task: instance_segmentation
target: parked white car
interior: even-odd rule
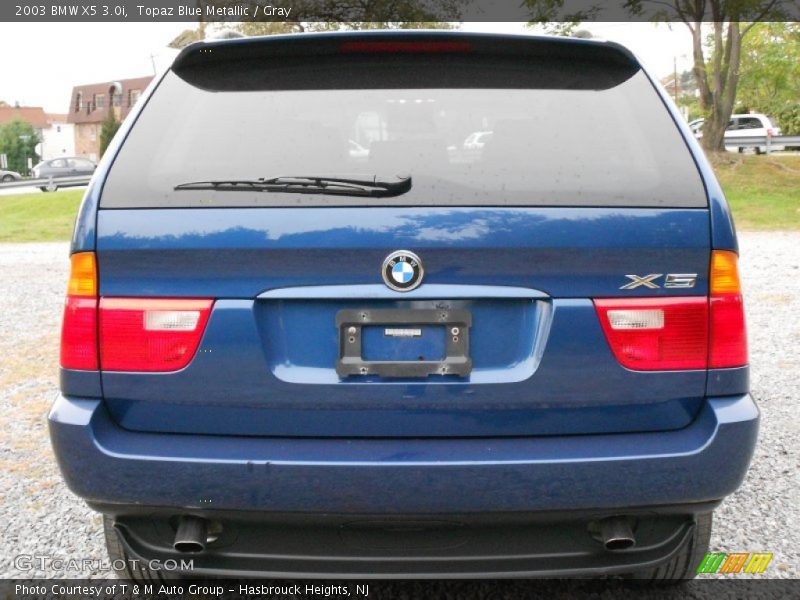
[[[8,183],[13,181],[17,181],[21,179],[21,174],[13,171],[0,169],[0,182],[4,183]]]
[[[724,135],[724,139],[736,137],[750,137],[781,136],[781,131],[768,116],[763,114],[755,113],[751,114],[733,114]],[[691,130],[698,139],[702,137],[702,130],[705,120],[701,118],[690,121],[689,126]],[[749,147],[730,146],[726,143],[725,150],[742,152]],[[758,154],[766,152],[766,146],[756,146],[754,151]],[[772,151],[784,151],[785,146],[770,145]]]

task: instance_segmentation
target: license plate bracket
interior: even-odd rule
[[[469,356],[469,333],[472,322],[471,312],[463,309],[344,309],[337,312],[336,322],[339,332],[339,355],[336,366],[336,372],[341,377],[377,375],[388,378],[423,378],[431,376],[468,376],[472,369],[472,362]],[[432,325],[445,327],[445,356],[440,360],[406,360],[400,361],[378,360],[364,360],[362,353],[363,327],[382,326],[399,331],[402,337],[402,331]]]

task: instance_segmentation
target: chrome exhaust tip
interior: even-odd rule
[[[173,544],[175,550],[182,553],[198,553],[204,551],[206,547],[208,533],[207,522],[201,518],[189,515],[185,515],[180,518]]]
[[[611,517],[600,521],[600,538],[606,550],[611,551],[625,550],[634,547],[636,543],[635,535],[632,530],[631,523],[629,519],[622,517]]]

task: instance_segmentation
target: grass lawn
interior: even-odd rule
[[[70,239],[78,207],[84,193],[83,189],[57,191],[53,193],[36,193],[0,196],[0,242],[57,241],[66,241]]]
[[[714,168],[732,208],[738,230],[800,230],[800,154],[793,156],[762,156],[722,153],[711,158]],[[0,196],[0,242],[57,241],[70,239],[76,213],[84,190],[64,190],[53,193],[37,193],[20,195]]]
[[[741,155],[730,153],[724,153],[711,159],[715,170],[732,209],[737,230],[800,230],[800,155],[770,156]]]

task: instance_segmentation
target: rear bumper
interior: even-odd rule
[[[525,438],[479,439],[302,439],[177,435],[130,432],[115,424],[101,401],[59,396],[49,416],[51,439],[61,470],[70,489],[91,504],[165,507],[191,511],[215,510],[278,513],[395,514],[453,514],[617,509],[697,503],[719,500],[734,491],[743,480],[755,445],[759,415],[750,395],[709,399],[694,422],[684,429],[671,432]]]
[[[176,574],[202,576],[397,578],[578,576],[626,573],[659,565],[679,553],[694,531],[696,515],[713,509],[717,501],[736,489],[747,470],[758,428],[758,410],[749,395],[709,400],[694,423],[683,430],[658,433],[491,439],[282,439],[135,433],[116,426],[101,401],[59,397],[49,417],[52,442],[65,479],[72,490],[114,520],[116,533],[128,557],[142,565],[185,565]],[[178,554],[172,547],[178,516],[189,513],[206,518],[219,533],[200,554]],[[608,552],[592,532],[601,518],[623,515],[634,524],[635,548]]]

